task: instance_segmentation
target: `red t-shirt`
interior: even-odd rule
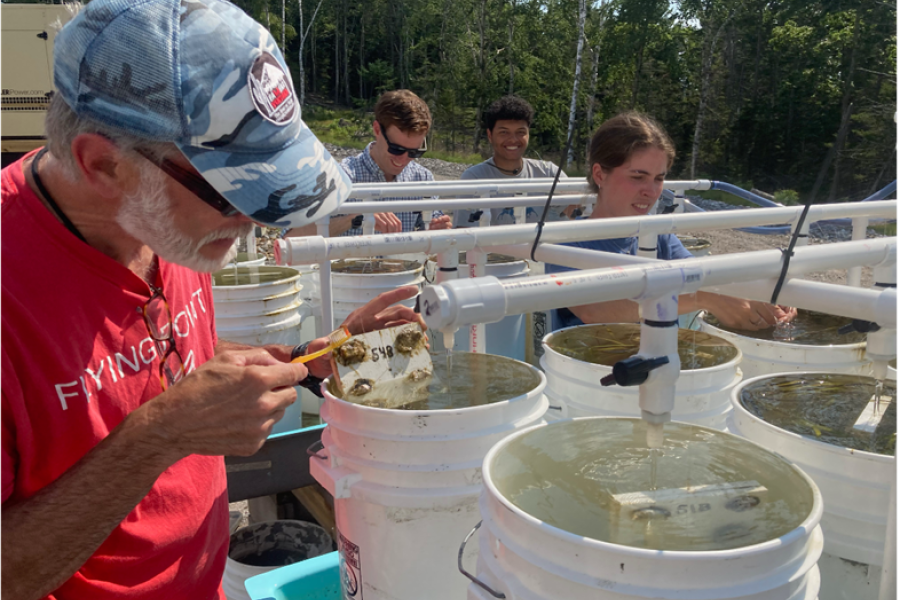
[[[55,480],[112,431],[126,415],[160,393],[159,360],[140,311],[150,296],[149,285],[120,263],[77,239],[43,205],[26,184],[20,160],[2,171],[2,203],[0,209],[2,232],[2,441],[2,503],[25,500]],[[228,546],[228,511],[224,458],[192,455],[172,465],[159,477],[150,492],[116,528],[80,570],[48,598],[59,599],[194,599],[225,598],[220,588]],[[172,310],[177,347],[189,372],[213,356],[216,339],[210,277],[161,260],[158,280]],[[90,521],[91,506],[72,506]]]

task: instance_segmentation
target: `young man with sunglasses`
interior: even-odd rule
[[[344,159],[341,164],[354,183],[397,182],[421,182],[434,180],[433,174],[415,161],[427,152],[426,137],[431,125],[431,115],[427,104],[410,90],[401,89],[387,92],[381,95],[374,108],[373,131],[375,138],[359,155]],[[408,232],[425,229],[425,222],[421,211],[411,211],[396,213],[375,213],[375,232],[382,233]],[[329,234],[333,236],[362,235],[362,214],[332,215]],[[428,229],[447,229],[451,227],[450,218],[439,211],[429,211],[431,216],[428,225]],[[293,236],[315,235],[315,225],[289,231],[286,235]],[[382,197],[378,201],[420,200],[422,197]],[[352,198],[347,202],[359,201]]]
[[[19,600],[52,599],[130,600],[224,598],[221,583],[228,546],[228,503],[223,455],[250,455],[257,451],[296,396],[293,385],[331,374],[327,362],[317,358],[305,367],[289,360],[327,346],[325,338],[297,348],[275,345],[255,349],[216,339],[210,274],[234,258],[233,242],[257,223],[275,227],[300,227],[337,209],[349,195],[350,181],[304,124],[286,65],[271,34],[236,7],[222,0],[93,0],[55,37],[54,78],[57,90],[46,118],[47,146],[2,170],[2,454],[2,597]],[[420,319],[410,309],[392,304],[417,292],[408,286],[380,296],[347,318],[353,334]]]
[[[534,116],[534,109],[527,101],[517,96],[512,95],[501,98],[492,103],[482,116],[487,138],[492,148],[492,156],[485,161],[469,168],[461,175],[461,180],[480,179],[499,179],[516,178],[523,179],[555,177],[558,167],[550,161],[540,160],[525,157],[530,137],[530,129]],[[481,211],[469,211],[463,210],[454,212],[454,227],[476,227]],[[492,209],[491,225],[514,224],[513,208]],[[537,222],[542,211],[529,207],[526,212],[526,223]],[[559,220],[562,207],[551,206],[547,221]],[[559,179],[568,178],[563,171]]]

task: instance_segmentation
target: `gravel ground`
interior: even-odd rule
[[[725,254],[763,250],[787,248],[790,242],[790,235],[762,235],[733,230],[710,230],[687,233],[690,235],[711,241],[711,250],[713,254]],[[850,240],[852,231],[850,227],[826,223],[813,223],[810,227],[810,245],[816,245]],[[838,269],[805,274],[805,279],[842,284],[846,284],[846,271]],[[721,202],[695,197],[690,197],[691,202],[707,211],[742,209],[747,207],[737,207]],[[871,268],[863,268],[862,286],[871,286],[873,281]],[[867,232],[869,238],[881,237],[871,229]]]

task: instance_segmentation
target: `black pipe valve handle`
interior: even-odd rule
[[[842,335],[854,332],[861,333],[870,333],[880,330],[880,326],[876,323],[858,319],[854,319],[851,323],[838,329],[838,333]]]
[[[600,382],[602,386],[609,386],[615,384],[622,386],[634,386],[639,385],[645,382],[649,376],[649,372],[657,368],[669,363],[669,358],[665,356],[650,359],[638,356],[634,356],[617,362],[613,367],[613,373],[602,378]]]

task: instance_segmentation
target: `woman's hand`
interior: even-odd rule
[[[426,329],[424,321],[420,315],[411,308],[395,304],[413,297],[419,292],[418,286],[405,286],[381,294],[350,314],[343,324],[349,330],[352,335],[356,335],[409,323],[418,323],[422,329]],[[306,363],[310,372],[317,377],[326,378],[331,375],[330,353]],[[328,346],[329,342],[327,337],[314,339],[307,348],[307,354],[311,354]]]
[[[419,324],[423,330],[427,328],[422,317],[411,308],[401,305],[396,305],[397,303],[415,297],[419,292],[418,286],[405,286],[381,294],[350,314],[342,325],[347,327],[351,334],[355,335],[396,326],[411,322]]]
[[[706,309],[718,319],[722,325],[730,328],[753,331],[766,329],[781,321],[791,321],[796,315],[796,309],[788,307],[774,305],[764,302],[750,300],[718,294],[710,294],[708,305]]]

